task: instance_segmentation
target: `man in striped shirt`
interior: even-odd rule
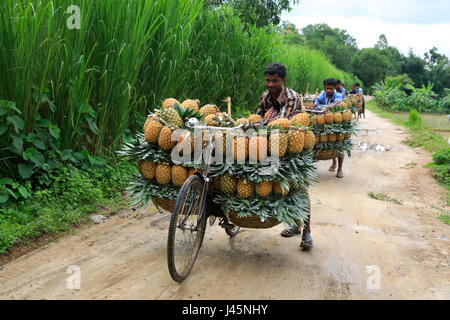
[[[301,110],[301,96],[293,90],[284,86],[286,79],[286,69],[284,65],[277,63],[271,63],[265,70],[265,83],[267,90],[262,94],[257,114],[261,115],[267,123],[280,118],[291,118]]]
[[[272,63],[264,70],[265,78],[265,83],[267,91],[262,94],[259,106],[257,113],[264,118],[265,122],[270,122],[280,118],[291,118],[296,114],[301,111],[301,96],[293,90],[284,86],[285,84],[287,71],[284,65],[277,63]],[[312,248],[313,244],[313,240],[311,236],[310,219],[310,213],[309,217],[305,224],[306,224],[302,236],[302,240],[300,246],[303,250],[308,250]],[[301,225],[297,225],[286,228],[281,234],[284,237],[289,237],[301,234],[302,230]],[[307,196],[309,201],[308,189],[304,188],[304,192]],[[311,212],[310,203],[309,204],[309,213]]]

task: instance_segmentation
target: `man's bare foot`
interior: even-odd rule
[[[335,176],[338,178],[343,178],[344,176],[342,172],[343,171],[338,171],[337,175]]]
[[[334,172],[336,169],[337,167],[334,163],[329,169],[329,171]]]

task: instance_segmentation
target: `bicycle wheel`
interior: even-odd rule
[[[202,214],[202,207],[201,198],[204,182],[200,177],[195,175],[188,178],[182,187],[176,200],[169,227],[167,252],[168,256],[168,266],[171,277],[177,282],[181,282],[187,278],[195,262],[199,250],[202,244],[207,222],[206,212]]]

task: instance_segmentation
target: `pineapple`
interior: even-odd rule
[[[328,137],[328,141],[331,142],[335,142],[337,141],[337,137],[336,134],[332,133],[333,134],[329,134]]]
[[[211,126],[219,126],[219,122],[217,121],[216,120],[216,116],[215,114],[211,114],[209,115],[204,118],[204,123],[205,121],[206,125]]]
[[[188,171],[188,177],[189,177],[195,174],[197,170],[198,169],[193,168],[189,168]]]
[[[313,115],[310,120],[312,126],[316,126],[318,124],[317,120],[317,116],[315,115]]]
[[[248,124],[248,122],[249,122],[247,118],[241,118],[235,121],[235,125],[238,126],[244,124]]]
[[[351,111],[347,109],[347,110],[344,111],[343,116],[342,118],[344,119],[342,120],[346,122],[351,120],[352,115]]]
[[[184,183],[188,177],[188,169],[182,166],[176,165],[172,167],[171,172],[171,176],[172,184],[177,187],[181,187]]]
[[[199,105],[200,101],[198,100],[194,100],[188,99],[184,101],[183,101],[181,105],[183,108],[187,109],[191,109],[195,111],[195,112],[199,112]]]
[[[334,122],[337,123],[342,123],[343,119],[343,114],[341,112],[338,112],[334,113]]]
[[[285,118],[281,118],[276,120],[275,120],[270,123],[269,123],[267,127],[271,128],[273,127],[290,128],[291,126],[291,121]]]
[[[158,140],[158,144],[161,149],[166,150],[170,150],[176,145],[176,141],[172,141],[172,132],[171,128],[166,126],[167,127],[163,127],[160,133]]]
[[[268,149],[267,148],[267,138],[268,137],[264,136],[255,135],[251,137],[249,144],[250,145],[249,150],[249,156],[250,160],[255,161],[261,161],[265,159],[266,158]]]
[[[328,135],[325,133],[321,135],[320,138],[320,142],[323,143],[327,143],[328,141]]]
[[[320,142],[320,136],[315,136],[315,144],[319,144]]]
[[[308,131],[305,133],[305,137],[304,148],[308,150],[313,150],[316,142],[316,137],[312,131]]]
[[[345,135],[341,133],[338,133],[337,136],[337,140],[339,141],[343,141],[345,139]]]
[[[352,133],[351,135],[351,133],[346,133],[345,135],[345,139],[351,138]]]
[[[325,124],[325,119],[324,115],[321,114],[317,116],[317,124],[321,125]]]
[[[280,183],[276,182],[273,185],[273,191],[276,195],[281,196],[286,196],[289,194],[290,188],[289,183],[285,182]]]
[[[212,190],[216,191],[220,191],[220,186],[221,176],[217,176],[212,178]]]
[[[310,120],[308,114],[304,113],[300,113],[296,115],[291,119],[291,123],[295,125],[308,126],[309,126],[310,122]]]
[[[263,181],[261,182],[256,184],[255,187],[255,191],[258,196],[264,198],[268,197],[272,192],[273,187],[273,183],[268,181]]]
[[[304,146],[304,140],[305,136],[304,132],[297,130],[295,131],[290,131],[288,134],[288,151],[292,153],[298,153],[302,151]]]
[[[179,152],[186,150],[190,150],[191,154],[194,150],[194,136],[187,130],[183,130],[183,132],[179,134],[177,144],[175,149]]]
[[[219,111],[218,107],[217,106],[212,104],[209,104],[204,106],[199,110],[199,114],[200,113],[205,117],[209,115],[218,113]]]
[[[237,185],[237,194],[240,198],[244,198],[244,199],[252,197],[254,194],[255,187],[253,183],[247,179],[239,179]]]
[[[164,101],[162,104],[162,108],[165,109],[169,108],[173,108],[175,104],[180,104],[179,101],[173,98],[169,98],[165,100]]]
[[[143,127],[143,130],[144,134],[148,125],[151,121],[156,121],[156,120],[154,116],[148,116],[146,120]]]
[[[152,180],[155,178],[156,170],[156,163],[142,160],[138,163],[140,171],[145,179]]]
[[[166,108],[168,109],[163,109],[160,114],[161,119],[162,119],[168,124],[178,127],[182,127],[183,125],[183,120],[179,113],[173,108]]]
[[[262,121],[262,117],[261,116],[256,114],[253,114],[249,116],[248,119],[249,123],[258,122]]]
[[[224,194],[235,194],[236,192],[236,178],[233,177],[227,174],[220,176],[220,191]]]
[[[334,121],[334,114],[331,112],[327,112],[325,115],[325,122],[328,124],[332,124]]]
[[[268,150],[271,155],[276,154],[276,152],[272,152],[273,148],[278,148],[278,156],[283,158],[286,154],[288,147],[288,135],[284,133],[276,132],[272,132],[269,138]]]
[[[144,136],[146,141],[150,143],[157,143],[160,135],[161,129],[162,131],[163,126],[160,122],[156,121],[150,121],[147,125],[144,132]]]
[[[232,148],[233,157],[235,161],[244,162],[247,158],[248,160],[249,152],[249,141],[248,137],[242,136],[244,137],[236,137],[233,139]]]
[[[156,177],[157,184],[162,185],[166,185],[170,183],[172,179],[171,172],[171,168],[169,163],[165,162],[166,163],[159,163],[156,167],[155,175]]]

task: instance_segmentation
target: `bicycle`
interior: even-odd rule
[[[208,176],[209,168],[214,148],[213,142],[215,134],[210,134],[208,144],[204,150],[205,154],[205,166],[202,173],[197,173],[188,178],[181,188],[176,199],[169,226],[168,235],[167,257],[169,272],[173,280],[180,282],[184,281],[190,273],[196,260],[197,256],[202,244],[207,224],[207,219],[214,216],[210,223],[213,226],[216,218],[220,218],[219,226],[223,227],[230,238],[234,237],[240,231],[240,227],[230,223],[219,207],[207,201],[211,180]],[[233,131],[245,128],[246,124],[233,128],[228,128],[205,126],[196,126],[195,129],[206,130],[210,132],[221,131]],[[190,121],[185,125],[189,128],[194,128]]]

